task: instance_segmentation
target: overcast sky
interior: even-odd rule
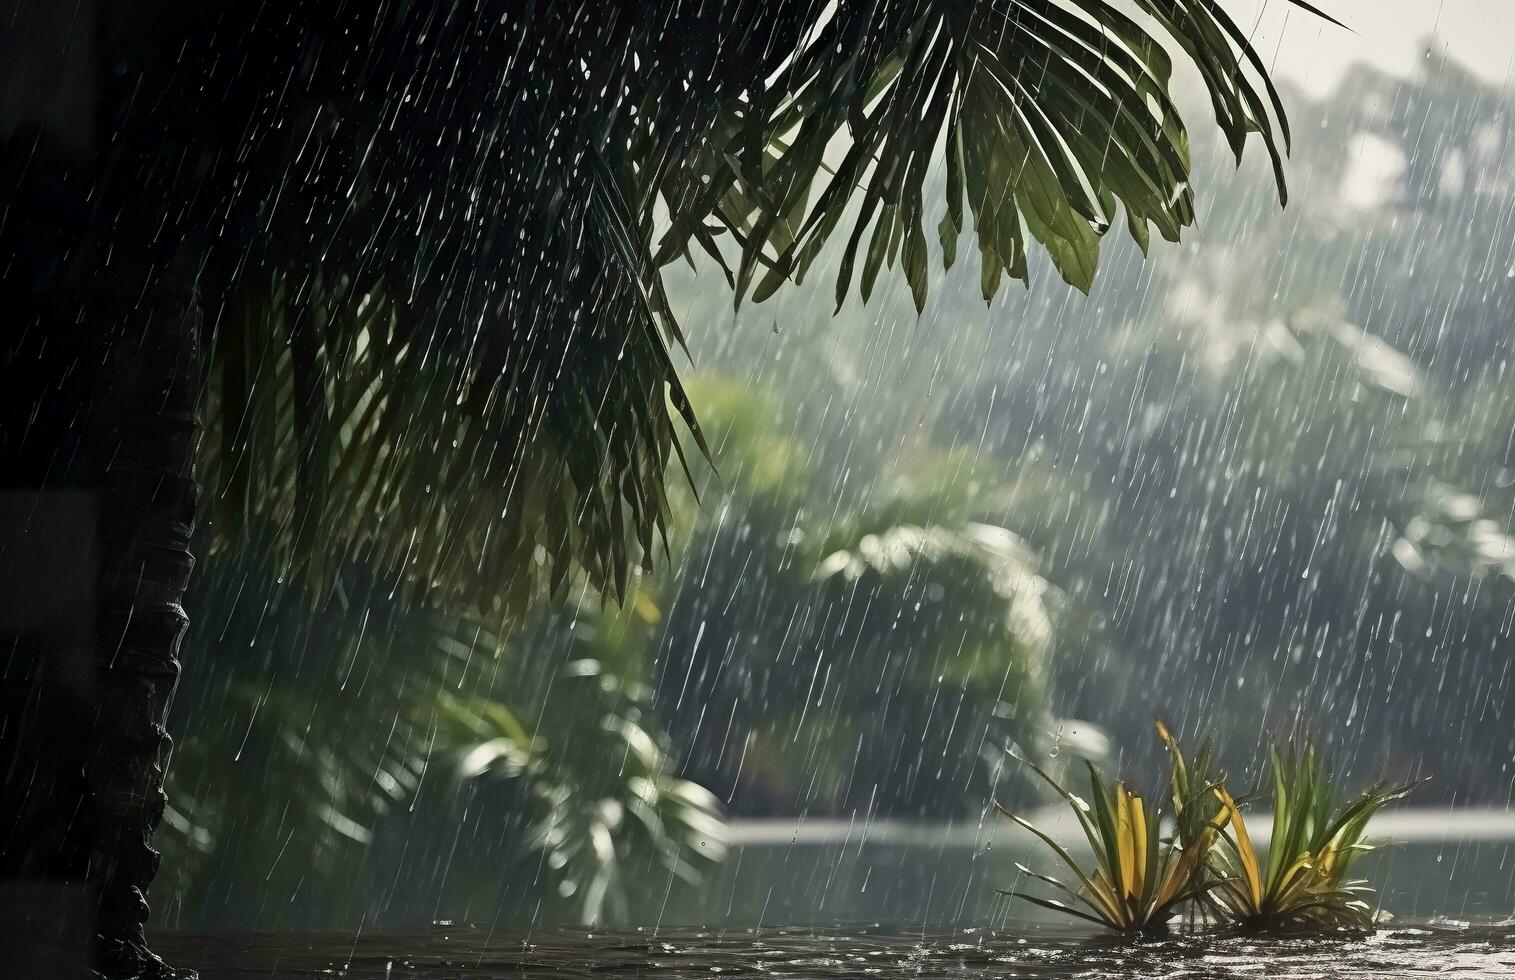
[[[1274,61],[1276,73],[1318,95],[1329,90],[1347,64],[1365,59],[1399,75],[1410,76],[1423,56],[1427,40],[1486,79],[1498,83],[1510,82],[1515,48],[1515,0],[1311,0],[1315,5],[1352,28],[1351,34],[1294,7],[1285,0],[1226,0],[1226,6],[1242,25],[1256,25],[1256,46]]]

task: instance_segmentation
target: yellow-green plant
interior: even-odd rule
[[[1213,789],[1224,782],[1224,775],[1214,769],[1214,739],[1206,739],[1192,763],[1185,758],[1176,739],[1161,720],[1156,723],[1158,734],[1170,756],[1170,797],[1178,840],[1186,847],[1192,846],[1205,834],[1212,833],[1222,809]]]
[[[1170,763],[1170,797],[1177,839],[1184,847],[1191,847],[1225,821],[1227,817],[1214,790],[1224,783],[1225,776],[1214,767],[1214,739],[1205,739],[1193,761],[1186,759],[1178,742],[1164,723],[1160,719],[1156,724],[1157,732],[1169,755]],[[1202,913],[1211,920],[1225,920],[1226,912],[1206,891],[1198,896],[1190,911],[1197,920]],[[1206,861],[1213,879],[1214,858],[1212,854]]]
[[[1208,896],[1227,918],[1243,929],[1259,931],[1294,930],[1372,930],[1375,922],[1371,887],[1363,880],[1349,877],[1354,861],[1372,847],[1362,840],[1369,820],[1381,807],[1410,793],[1419,783],[1395,785],[1379,782],[1348,803],[1340,806],[1330,776],[1313,747],[1307,744],[1302,752],[1282,754],[1276,748],[1271,751],[1273,821],[1266,860],[1260,859],[1238,804],[1222,785],[1213,789],[1224,819],[1223,847],[1213,848],[1210,862],[1216,885]]]
[[[1045,842],[1077,878],[1079,888],[1017,864],[1022,872],[1056,888],[1071,899],[1072,903],[1030,895],[1019,891],[1001,892],[1124,933],[1166,933],[1169,919],[1182,903],[1197,898],[1214,885],[1206,877],[1207,857],[1220,831],[1218,821],[1196,833],[1192,843],[1160,838],[1163,808],[1129,789],[1122,779],[1109,786],[1089,764],[1091,805],[1070,792],[1030,761],[1026,763],[1071,806],[1093,851],[1093,868],[1086,871],[1061,844],[1026,820],[997,804],[998,810]]]

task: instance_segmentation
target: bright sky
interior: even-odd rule
[[[1351,34],[1281,0],[1224,0],[1226,7],[1242,26],[1256,24],[1256,47],[1273,61],[1277,77],[1286,78],[1315,95],[1327,93],[1345,68],[1354,61],[1366,60],[1396,74],[1411,77],[1424,54],[1427,40],[1482,77],[1497,84],[1515,80],[1515,0],[1311,0],[1316,6],[1349,26]]]

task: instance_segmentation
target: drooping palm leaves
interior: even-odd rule
[[[320,602],[328,601],[332,569],[353,558],[390,573],[409,598],[434,604],[449,603],[490,616],[519,613],[531,596],[563,581],[575,561],[606,591],[624,588],[628,563],[655,553],[653,534],[668,518],[661,484],[674,444],[667,415],[649,419],[640,381],[658,374],[636,348],[619,361],[593,354],[593,339],[572,340],[549,360],[556,365],[582,365],[564,376],[562,397],[472,396],[458,390],[467,368],[459,354],[407,334],[391,298],[375,294],[343,300],[322,295],[329,308],[304,327],[292,322],[283,294],[292,285],[280,280],[270,292],[274,307],[249,311],[259,321],[246,332],[229,325],[219,338],[220,350],[221,381],[210,390],[212,424],[204,459],[218,549],[251,540],[250,528],[265,529],[275,569],[302,577]],[[507,375],[494,383],[523,393],[556,386],[552,379]],[[312,331],[322,335],[305,349],[298,338]],[[301,410],[301,398],[314,398],[317,408]]]
[[[1007,893],[1034,904],[1121,932],[1164,933],[1177,909],[1215,886],[1207,877],[1207,857],[1217,837],[1218,820],[1203,828],[1191,844],[1160,839],[1164,808],[1131,791],[1122,779],[1109,786],[1089,763],[1091,805],[1070,792],[1031,762],[1026,763],[1070,805],[1093,852],[1093,868],[1087,871],[1062,844],[1026,820],[999,805],[1000,812],[1047,844],[1076,878],[1078,887],[1017,864],[1022,873],[1055,887],[1073,903],[1018,892]]]
[[[681,338],[650,253],[662,158],[684,157],[718,107],[733,98],[756,53],[783,46],[781,17],[715,57],[738,20],[704,22],[693,5],[572,11],[556,4],[493,4],[445,15],[431,4],[391,4],[365,33],[307,11],[290,24],[258,25],[242,43],[292,72],[285,97],[296,124],[245,142],[246,170],[260,177],[237,203],[232,224],[251,238],[206,275],[220,307],[213,355],[211,480],[224,536],[255,523],[275,531],[273,546],[293,569],[322,581],[318,550],[376,561],[422,596],[460,598],[514,614],[547,570],[559,586],[577,564],[602,591],[621,591],[631,562],[650,559],[667,517],[661,482],[672,458],[682,455],[673,420],[680,415],[703,450],[671,358]],[[318,58],[302,56],[310,37],[327,41]],[[683,92],[691,76],[703,83],[695,96]],[[690,30],[706,44],[685,47]]]
[[[1362,841],[1368,822],[1380,808],[1409,794],[1418,783],[1395,785],[1378,783],[1350,802],[1340,803],[1328,772],[1310,744],[1301,751],[1281,755],[1276,748],[1271,751],[1273,820],[1266,860],[1260,859],[1239,807],[1223,786],[1215,790],[1225,815],[1224,846],[1215,848],[1219,885],[1212,895],[1228,917],[1243,928],[1257,930],[1373,929],[1375,921],[1371,886],[1349,875],[1354,864],[1372,846]]]
[[[986,297],[1005,273],[1024,279],[1028,236],[1045,244],[1066,279],[1087,289],[1101,236],[1124,206],[1132,233],[1145,243],[1148,224],[1170,239],[1193,220],[1186,133],[1169,97],[1171,49],[1200,68],[1220,126],[1238,154],[1249,132],[1261,134],[1276,165],[1289,137],[1281,108],[1243,31],[1210,0],[1139,0],[1128,8],[1103,0],[896,0],[882,3],[733,0],[570,10],[547,2],[440,16],[429,4],[395,4],[366,32],[345,30],[320,11],[251,27],[239,43],[290,76],[280,96],[284,125],[250,129],[231,112],[243,178],[223,220],[242,236],[214,253],[203,278],[216,325],[210,403],[213,452],[204,470],[218,506],[214,531],[228,547],[251,523],[271,532],[280,564],[302,571],[332,551],[376,561],[421,596],[453,595],[501,612],[517,612],[538,583],[561,585],[576,565],[604,592],[623,592],[628,564],[652,560],[668,518],[661,484],[671,460],[685,456],[675,417],[704,448],[671,354],[681,335],[657,269],[698,249],[726,267],[737,295],[762,297],[808,271],[856,205],[838,279],[839,300],[859,277],[866,297],[884,264],[901,263],[919,306],[927,282],[926,189],[945,171],[942,257],[950,263],[969,215],[976,225]],[[227,98],[261,120],[272,98],[232,82]],[[296,38],[329,35],[330,45],[311,58]]]
[[[1220,126],[1238,157],[1249,132],[1263,136],[1283,193],[1282,155],[1290,139],[1281,104],[1244,32],[1218,5],[1207,0],[1138,0],[1130,5],[1094,0],[900,0],[882,3],[842,3],[815,24],[791,59],[764,89],[748,93],[741,120],[730,123],[731,141],[714,144],[679,187],[673,226],[658,252],[665,261],[696,240],[713,252],[699,216],[713,213],[741,244],[741,258],[732,277],[738,294],[764,298],[786,278],[801,278],[856,204],[837,283],[837,305],[844,301],[860,258],[862,296],[867,297],[883,264],[901,263],[919,309],[927,291],[926,187],[939,159],[946,177],[946,213],[938,230],[945,263],[950,265],[968,213],[976,224],[985,299],[993,296],[1002,274],[1025,279],[1027,234],[1047,248],[1064,279],[1086,290],[1093,278],[1099,239],[1123,205],[1131,233],[1145,248],[1151,224],[1172,241],[1193,218],[1187,135],[1170,97],[1171,47],[1200,70]],[[847,142],[840,161],[828,156],[838,136]]]

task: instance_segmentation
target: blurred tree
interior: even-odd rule
[[[686,760],[686,773],[719,790],[740,814],[858,814],[873,818],[947,818],[983,810],[1011,742],[1039,754],[1057,725],[1048,713],[1045,687],[1062,595],[1038,573],[1038,560],[1008,530],[973,521],[994,495],[966,455],[922,450],[909,460],[860,460],[852,453],[808,453],[773,427],[787,412],[731,383],[704,381],[694,391],[716,446],[720,493],[710,494],[668,585],[657,645],[658,704]],[[847,442],[834,423],[806,433],[819,444]]]
[[[160,919],[196,929],[337,927],[351,920],[405,922],[434,918],[438,909],[484,909],[506,921],[626,921],[632,900],[666,892],[645,874],[653,864],[689,880],[722,852],[718,805],[701,786],[678,778],[651,710],[642,664],[620,654],[638,647],[627,634],[627,617],[587,609],[571,616],[548,604],[533,613],[519,635],[505,640],[477,621],[407,605],[362,565],[337,571],[335,600],[315,612],[298,586],[275,586],[250,597],[245,585],[258,577],[245,554],[213,558],[193,589],[204,622],[214,624],[216,635],[191,640],[223,651],[205,670],[191,674],[174,702],[175,722],[185,736],[169,775],[170,804],[161,838],[168,861]]]

